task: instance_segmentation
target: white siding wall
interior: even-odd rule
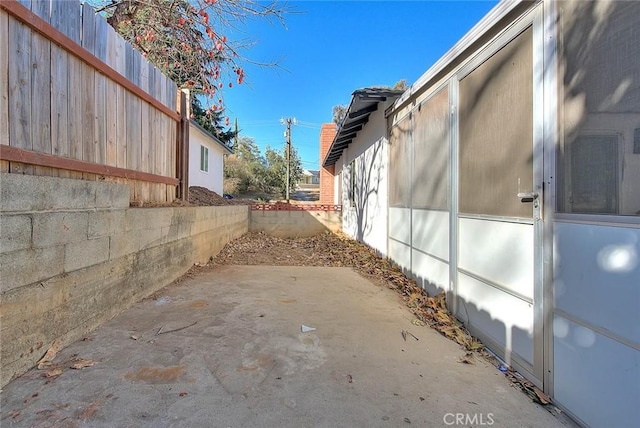
[[[637,426],[640,421],[640,284],[640,229],[636,227],[556,222],[554,226],[554,293],[556,314],[554,318],[554,379],[556,399],[591,426]]]
[[[191,125],[189,131],[190,138],[189,147],[189,186],[201,186],[213,191],[221,195],[223,194],[223,162],[225,150],[217,143],[195,126]],[[201,145],[209,148],[209,163],[208,172],[202,172],[200,168]]]
[[[387,178],[388,156],[388,142],[386,136],[386,121],[384,117],[384,109],[381,105],[377,111],[371,114],[369,121],[343,153],[336,165],[336,175],[340,177],[339,172],[342,171],[342,193],[341,200],[343,208],[343,231],[352,237],[367,244],[383,255],[387,255]],[[358,187],[355,203],[351,203],[348,196],[350,180],[350,165],[353,160],[357,173],[356,183]]]

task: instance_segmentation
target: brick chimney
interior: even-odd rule
[[[320,136],[320,187],[319,204],[333,205],[335,203],[334,194],[334,189],[335,165],[332,165],[326,168],[322,166],[322,164],[336,135],[337,131],[336,124],[332,123],[326,123],[322,125]]]

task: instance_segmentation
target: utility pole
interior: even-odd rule
[[[286,189],[286,202],[289,203],[290,197],[290,164],[291,142],[291,124],[297,124],[296,118],[282,118],[281,123],[286,125],[286,130],[285,134],[286,140],[286,181],[285,185]]]
[[[234,140],[234,144],[233,148],[234,153],[237,153],[238,143],[238,136],[239,132],[238,127],[238,120],[236,116],[234,123],[235,122]]]

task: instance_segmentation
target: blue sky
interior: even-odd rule
[[[290,1],[288,5],[300,13],[286,15],[286,28],[278,23],[251,21],[242,29],[245,33],[229,33],[232,39],[249,38],[258,43],[244,54],[253,61],[269,63],[279,60],[280,67],[261,67],[248,64],[245,68],[247,83],[225,90],[225,103],[231,122],[237,117],[241,136],[253,137],[263,152],[265,147],[280,148],[284,146],[284,127],[280,122],[281,117],[295,117],[299,124],[292,128],[292,142],[300,154],[305,169],[319,169],[319,134],[321,124],[332,120],[332,106],[339,104],[349,104],[352,91],[360,88],[379,85],[392,85],[400,79],[406,79],[409,84],[413,83],[489,11],[498,1]]]

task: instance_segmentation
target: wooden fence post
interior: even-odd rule
[[[178,153],[176,157],[177,163],[176,167],[177,169],[179,182],[178,189],[178,193],[177,197],[185,201],[189,200],[189,125],[189,109],[187,103],[188,98],[185,92],[178,90],[178,108],[180,119],[178,127],[176,148]]]

